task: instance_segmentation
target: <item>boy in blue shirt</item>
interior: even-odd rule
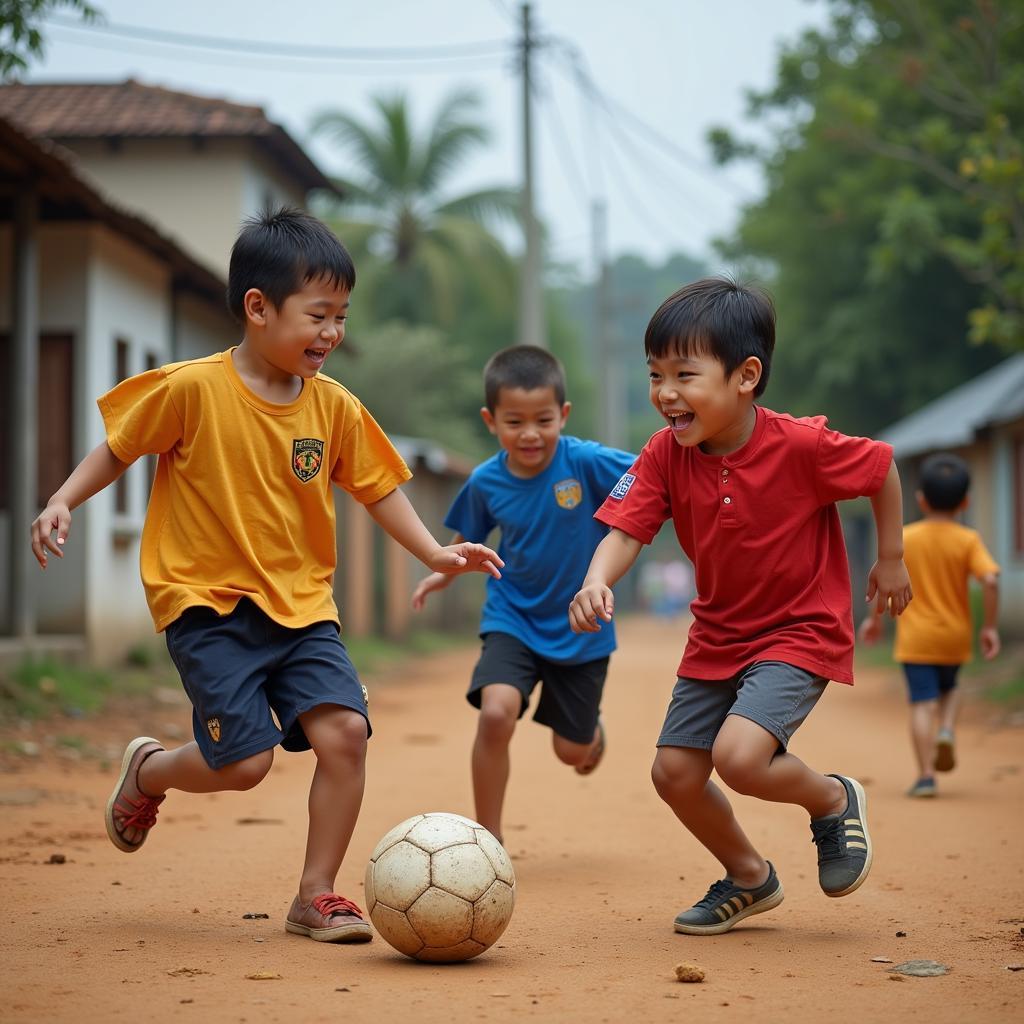
[[[570,411],[562,366],[548,351],[535,346],[515,346],[496,353],[484,367],[486,405],[480,415],[503,449],[475,469],[455,500],[445,520],[459,541],[483,541],[496,526],[501,532],[499,555],[504,561],[500,586],[488,585],[480,626],[483,647],[466,698],[481,711],[471,761],[477,820],[501,840],[501,815],[510,769],[509,745],[518,719],[524,714],[536,683],[544,684],[533,719],[552,729],[555,755],[582,775],[594,771],[604,754],[605,736],[599,713],[609,657],[616,645],[613,631],[579,635],[565,629],[565,611],[596,547],[608,530],[592,516],[634,459],[631,454],[561,434]],[[413,595],[413,607],[421,610],[428,595],[449,585],[450,578],[435,572],[420,582]]]

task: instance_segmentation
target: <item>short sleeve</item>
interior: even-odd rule
[[[969,571],[974,577],[979,579],[990,574],[997,574],[1001,571],[999,565],[993,558],[979,535],[975,534],[969,553]]]
[[[645,544],[650,544],[663,524],[671,515],[669,487],[666,471],[655,445],[658,435],[647,444],[634,462],[613,487],[602,505],[595,514],[595,518],[609,526],[619,529]]]
[[[817,444],[815,477],[818,500],[822,505],[876,494],[884,483],[892,461],[892,447],[886,443],[867,438],[850,436],[822,427]]]
[[[497,525],[482,490],[472,476],[462,487],[455,499],[445,519],[445,526],[461,534],[468,542],[483,543]]]
[[[636,459],[635,454],[597,444],[585,447],[587,482],[594,493],[603,497],[611,491],[624,473],[630,470]]]
[[[339,456],[331,472],[332,482],[350,494],[361,504],[371,504],[384,498],[413,475],[385,433],[372,416],[360,403],[356,402],[355,418],[344,435]]]
[[[103,418],[107,434],[107,442],[114,455],[121,461],[131,464],[143,455],[165,453],[182,439],[182,422],[174,403],[168,376],[162,367],[127,379],[99,398],[97,403]]]

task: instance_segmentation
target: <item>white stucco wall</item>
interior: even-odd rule
[[[90,243],[89,227],[44,225],[38,227],[40,334],[71,334],[76,353],[82,346],[87,303],[87,276],[85,271]],[[85,519],[79,512],[63,559],[52,559],[46,572],[32,573],[29,580],[38,612],[38,627],[41,632],[73,634],[84,629],[86,533],[79,529]],[[11,326],[11,290],[6,284],[11,281],[11,230],[5,225],[0,230],[0,329],[9,333]],[[0,580],[9,580],[9,516],[0,512]],[[7,621],[7,586],[0,588],[0,621]],[[76,392],[74,419],[82,403]],[[74,458],[78,460],[86,451],[75,449]],[[73,428],[73,436],[77,442],[77,431]]]
[[[177,340],[173,357],[176,362],[200,358],[215,352],[222,351],[236,344],[241,340],[242,330],[227,311],[226,304],[215,307],[200,297],[190,294],[182,294],[177,297],[176,320],[176,332]]]
[[[104,142],[85,140],[70,144],[83,171],[118,204],[142,214],[213,271],[226,278],[230,251],[242,220],[270,202],[304,206],[304,196],[249,139],[204,140],[198,145],[186,139],[127,139],[114,148]]]
[[[84,454],[106,438],[96,399],[116,384],[116,340],[128,342],[128,375],[144,371],[150,353],[158,365],[171,360],[171,299],[169,271],[159,260],[100,225],[90,229],[87,318],[88,349],[80,348],[83,357],[76,383],[83,407],[77,433]],[[89,500],[86,524],[86,629],[90,654],[98,662],[113,661],[139,642],[153,642],[153,629],[139,575],[139,541],[148,495],[147,467],[142,460],[128,469],[128,510],[124,516],[115,516],[115,491],[112,486]]]

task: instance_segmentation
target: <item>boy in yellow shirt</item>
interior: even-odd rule
[[[120,850],[133,853],[144,843],[169,788],[195,793],[251,789],[268,774],[277,744],[288,750],[314,749],[317,762],[309,794],[308,840],[298,891],[285,920],[286,930],[324,942],[367,941],[372,935],[358,905],[333,890],[353,830],[363,794],[366,745],[371,732],[363,689],[343,645],[331,586],[337,562],[332,484],[352,493],[381,527],[434,571],[455,574],[477,569],[498,577],[501,559],[485,545],[466,543],[443,547],[431,536],[398,486],[412,474],[378,425],[351,392],[318,371],[343,338],[355,271],[348,253],[327,227],[302,212],[284,209],[247,220],[231,252],[227,304],[245,332],[238,346],[206,358],[170,365],[128,379],[98,400],[108,438],[80,463],[32,525],[32,549],[44,570],[50,554],[62,557],[73,509],[120,477],[131,463],[147,453],[160,456],[141,541],[141,571],[148,603],[192,702],[194,741],[172,750],[146,736],[129,743],[106,812],[107,835]]]
[[[936,796],[935,771],[951,771],[955,765],[954,730],[960,703],[957,688],[957,670],[972,657],[972,623],[968,597],[968,581],[973,575],[983,587],[983,623],[979,638],[983,657],[993,659],[1001,647],[997,625],[999,568],[977,533],[957,522],[957,515],[967,506],[970,481],[967,465],[954,454],[935,454],[926,459],[921,466],[921,484],[916,496],[924,518],[904,528],[904,560],[911,577],[915,599],[896,621],[895,659],[901,663],[906,677],[911,708],[911,732],[919,776],[906,795],[917,798]],[[878,641],[882,616],[876,612],[864,619],[859,637],[868,644]]]

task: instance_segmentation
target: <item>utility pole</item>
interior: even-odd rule
[[[602,442],[611,447],[626,448],[626,395],[618,360],[615,334],[612,324],[611,280],[607,252],[607,210],[604,200],[594,200],[592,204],[592,244],[594,264],[594,308],[595,328],[594,335],[597,351],[597,365],[599,369],[600,397],[599,430]]]
[[[519,343],[547,347],[542,288],[542,259],[539,229],[534,209],[532,94],[531,58],[535,42],[531,32],[531,5],[525,2],[521,8],[522,24],[521,61],[523,155],[522,208],[521,214],[524,238],[524,251],[521,269],[519,324]]]

